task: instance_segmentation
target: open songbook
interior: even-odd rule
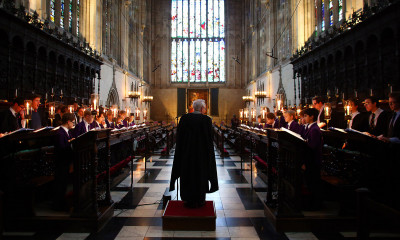
[[[32,131],[35,129],[25,128],[22,128],[18,129],[14,131],[7,133],[4,134],[4,136],[6,136],[18,133],[25,133],[25,132],[27,133]]]
[[[40,132],[46,130],[51,130],[54,128],[51,126],[48,126],[44,127],[37,129],[33,131],[35,133]]]
[[[301,135],[290,130],[286,128],[280,128],[281,131],[284,131],[290,134],[295,137],[296,137],[301,140],[304,141],[306,140],[301,136]]]
[[[343,133],[347,133],[345,129],[337,128],[333,127],[329,127],[328,129],[334,131],[340,132]]]
[[[366,136],[371,138],[375,138],[374,137],[369,135],[369,134],[358,131],[358,130],[348,128],[344,130],[347,132],[350,132],[355,133]]]

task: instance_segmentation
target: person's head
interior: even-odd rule
[[[133,122],[134,120],[134,113],[131,113],[129,119],[130,122]]]
[[[198,99],[194,101],[193,102],[193,107],[194,111],[197,111],[203,114],[206,114],[207,111],[205,101],[202,99]]]
[[[270,113],[267,114],[266,119],[267,124],[273,125],[272,124],[274,123],[275,119],[275,114],[270,112]]]
[[[72,129],[74,126],[75,117],[73,117],[75,116],[71,113],[68,112],[63,114],[61,119],[62,123],[62,125],[68,129]]]
[[[389,105],[392,111],[396,111],[400,110],[400,93],[390,93],[389,96]]]
[[[312,103],[313,107],[319,111],[320,111],[324,104],[324,100],[321,96],[317,96],[312,99]]]
[[[358,100],[354,98],[351,98],[348,100],[349,102],[351,112],[357,112],[358,110],[359,105],[359,101]]]
[[[32,103],[32,107],[35,111],[36,110],[38,109],[40,104],[40,100],[41,96],[37,94],[33,94],[31,97]]]
[[[62,115],[68,112],[68,107],[65,105],[61,105],[60,108],[60,114]]]
[[[262,122],[261,117],[261,115],[258,115],[257,120],[258,123],[261,123]]]
[[[319,111],[315,108],[309,108],[304,110],[304,121],[309,124],[313,123],[313,122],[317,121],[318,115],[319,115]]]
[[[19,112],[25,108],[24,105],[24,100],[22,98],[18,97],[14,99],[12,107],[14,111],[18,113]]]
[[[287,110],[284,114],[285,121],[288,123],[294,120],[296,115],[296,112],[292,110]]]
[[[119,110],[119,116],[123,119],[127,118],[126,117],[126,111],[125,110],[121,110],[120,112]]]
[[[109,121],[113,121],[113,112],[110,110],[109,109],[106,113],[107,120]]]
[[[90,124],[91,123],[93,122],[93,118],[92,114],[90,110],[85,110],[84,113],[83,117],[86,122]]]
[[[58,105],[60,106],[56,107],[55,113],[61,114],[59,113],[61,113],[61,109],[62,105]]]
[[[301,124],[304,124],[302,125],[306,124],[306,122],[304,116],[304,111],[306,110],[302,110],[301,112],[300,110],[299,117],[300,115],[300,120]]]
[[[104,118],[104,113],[99,113],[96,117],[96,121],[101,124],[101,122],[102,124],[105,119]]]
[[[75,113],[77,111],[79,107],[77,102],[75,100],[73,103]]]
[[[118,125],[119,124],[122,124],[122,117],[120,116],[118,116],[116,121]]]
[[[233,118],[236,119],[236,115],[234,114],[233,113]]]
[[[379,102],[377,98],[374,96],[370,96],[365,99],[364,103],[366,110],[371,112],[375,112],[379,106]]]
[[[276,112],[276,116],[280,117],[283,116],[283,112],[280,110],[279,110]]]
[[[78,116],[83,117],[84,113],[84,108],[82,107],[78,107],[76,111],[77,111]]]

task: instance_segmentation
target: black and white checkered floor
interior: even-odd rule
[[[134,182],[132,191],[129,191],[131,179],[129,176],[112,190],[112,198],[117,203],[114,216],[106,226],[98,233],[7,233],[3,235],[4,239],[38,239],[42,240],[59,239],[99,239],[103,240],[126,239],[134,240],[139,239],[189,239],[196,238],[219,239],[287,239],[293,240],[320,239],[355,239],[356,234],[352,232],[344,233],[316,233],[306,232],[302,233],[288,232],[281,234],[277,233],[265,217],[262,202],[265,198],[266,185],[257,174],[257,169],[253,168],[253,179],[254,189],[250,185],[250,164],[245,164],[245,170],[241,175],[240,166],[240,157],[234,155],[232,151],[228,149],[232,156],[222,159],[216,150],[219,183],[220,191],[207,195],[207,200],[214,200],[217,211],[217,224],[216,231],[162,231],[162,205],[160,201],[169,184],[170,177],[173,160],[173,151],[170,157],[161,156],[157,154],[153,155],[147,162],[147,172],[145,176],[143,159],[137,158],[134,163],[136,169],[133,174]],[[378,239],[395,239],[388,236],[375,238]],[[176,198],[175,192],[171,198]]]

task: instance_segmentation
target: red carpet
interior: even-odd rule
[[[203,207],[199,208],[189,208],[185,207],[183,201],[169,201],[164,214],[165,217],[172,217],[176,216],[187,217],[191,216],[196,217],[214,217],[215,215],[214,205],[213,201],[206,201],[205,205]]]
[[[216,217],[214,205],[213,201],[207,201],[203,207],[194,209],[195,208],[185,208],[183,201],[169,201],[163,216],[162,215],[163,223],[163,230],[184,231],[214,231],[216,228]]]

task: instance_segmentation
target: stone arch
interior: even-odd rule
[[[113,105],[117,105],[119,109],[120,105],[119,100],[119,95],[117,90],[115,86],[112,86],[108,94],[106,105],[106,106],[111,107]]]

